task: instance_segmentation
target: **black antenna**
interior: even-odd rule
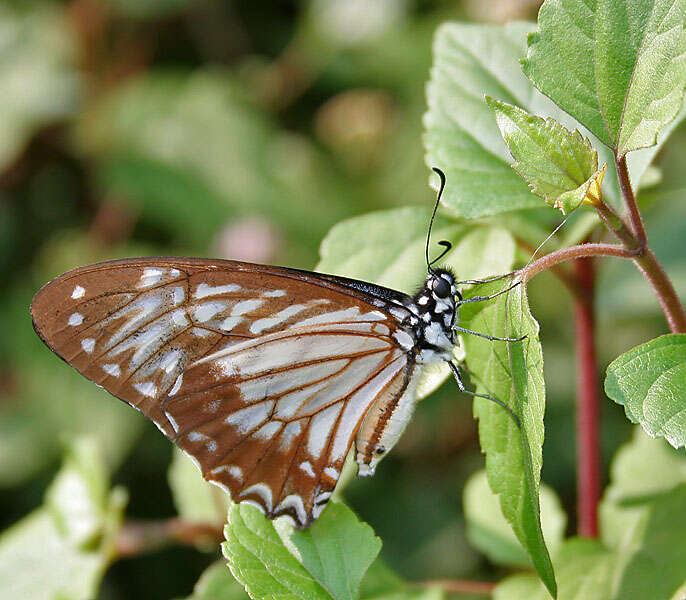
[[[439,242],[439,245],[443,246],[446,248],[438,258],[432,261],[429,261],[429,247],[432,228],[435,217],[446,182],[446,177],[442,170],[436,167],[432,167],[432,170],[437,173],[440,179],[440,187],[431,217],[427,235],[425,250],[425,255],[428,272],[433,273],[431,266],[448,252],[451,248],[450,242],[444,241]]]

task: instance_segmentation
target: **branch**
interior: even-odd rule
[[[582,292],[574,276],[566,269],[557,263],[550,268],[551,273],[557,277],[567,288],[574,297],[579,296]],[[515,237],[516,243],[522,248],[527,251],[533,256],[536,251],[534,247],[523,240]]]
[[[638,208],[631,186],[626,161],[626,154],[620,158],[616,158],[615,163],[621,192],[627,207],[633,230],[636,239],[640,246],[645,247],[647,243],[647,237],[641,214]]]
[[[635,263],[651,285],[657,297],[672,333],[686,333],[686,314],[683,307],[671,282],[652,250],[648,248],[645,255],[634,259]]]
[[[168,545],[175,544],[194,546],[200,544],[217,544],[223,540],[222,524],[198,523],[189,522],[179,518],[172,518],[167,520],[147,521],[128,521],[124,523],[115,544],[115,557],[120,558],[132,557],[157,550]]]
[[[578,285],[585,293],[575,298],[575,324],[577,375],[577,405],[576,416],[577,438],[577,510],[579,535],[587,537],[598,537],[598,503],[600,495],[600,456],[599,433],[600,427],[598,378],[594,339],[594,315],[593,311],[595,284],[592,258],[583,258],[575,260],[575,267]]]
[[[437,587],[449,592],[473,594],[491,595],[497,584],[491,582],[470,580],[460,580],[439,579],[435,580],[431,580],[410,584],[414,587],[428,588],[429,587]]]
[[[563,262],[576,258],[596,256],[612,256],[626,258],[635,258],[636,251],[628,250],[622,246],[614,244],[592,243],[588,243],[569,247],[552,252],[533,262],[520,271],[523,283],[525,283],[537,274]]]

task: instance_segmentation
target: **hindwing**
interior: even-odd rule
[[[229,490],[233,500],[254,502],[270,517],[288,513],[299,527],[306,527],[323,509],[335,486],[348,451],[372,406],[388,407],[405,393],[415,368],[410,329],[401,324],[410,311],[392,298],[401,294],[366,284],[365,292],[348,280],[294,270],[228,261],[162,258],[116,261],[75,269],[55,279],[37,293],[31,308],[35,329],[47,345],[79,372],[144,413],[172,440],[197,461],[205,478]]]

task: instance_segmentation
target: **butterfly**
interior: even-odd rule
[[[451,248],[449,242],[440,242],[447,249],[433,262],[428,259],[430,231],[446,178],[439,170],[441,187],[430,223],[426,249],[428,274],[422,287],[414,296],[362,281],[314,272],[234,261],[187,258],[139,258],[110,261],[74,269],[47,283],[34,297],[31,307],[34,329],[49,348],[86,377],[143,413],[171,440],[195,460],[205,478],[228,492],[234,501],[255,504],[269,519],[287,514],[298,528],[306,528],[321,514],[335,488],[348,453],[353,447],[359,475],[372,475],[379,461],[393,448],[409,422],[416,402],[415,385],[423,368],[442,361],[448,362],[461,390],[492,399],[512,412],[498,399],[465,390],[453,353],[457,331],[500,340],[458,326],[459,305],[492,297],[477,296],[464,300],[457,288],[459,282],[449,270],[431,267]]]

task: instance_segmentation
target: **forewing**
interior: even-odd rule
[[[47,284],[33,299],[32,314],[36,330],[49,347],[87,377],[149,416],[168,437],[197,459],[205,477],[228,488],[236,501],[249,500],[259,504],[268,515],[290,514],[301,528],[312,522],[331,494],[362,417],[377,397],[393,393],[407,379],[409,354],[398,345],[399,320],[404,309],[395,306],[393,314],[341,285],[309,275],[284,269],[226,261],[211,262],[199,259],[134,259],[100,264],[71,271]]]

